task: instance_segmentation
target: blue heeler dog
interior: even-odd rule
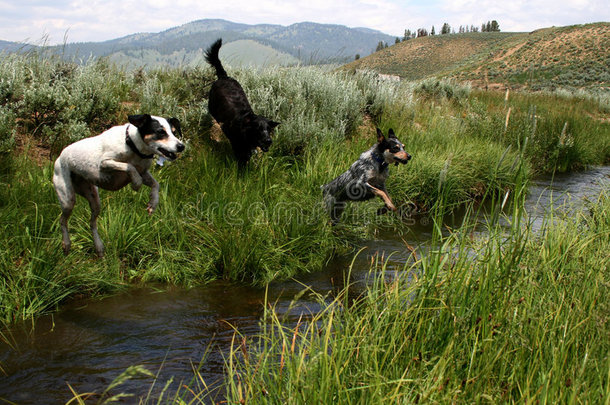
[[[404,144],[399,141],[391,128],[386,139],[381,130],[377,127],[377,143],[368,150],[360,155],[359,159],[345,172],[330,182],[322,186],[324,202],[334,224],[338,222],[345,208],[347,201],[361,201],[368,200],[377,196],[383,200],[385,205],[378,212],[383,214],[388,210],[397,211],[387,192],[385,182],[389,174],[388,168],[390,164],[405,164],[412,158],[404,149]]]

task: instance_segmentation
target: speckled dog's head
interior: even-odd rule
[[[377,138],[378,142],[377,147],[377,153],[385,159],[385,163],[398,165],[399,163],[406,164],[411,159],[411,155],[404,150],[404,145],[396,136],[393,129],[389,129],[387,139],[384,135],[381,130],[377,127]]]

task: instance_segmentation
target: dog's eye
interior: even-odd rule
[[[392,153],[396,153],[400,151],[400,148],[396,146],[394,146],[390,148],[390,150]]]

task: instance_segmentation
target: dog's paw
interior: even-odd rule
[[[156,208],[156,206],[155,206],[150,203],[148,204],[146,209],[150,217],[151,214],[152,215]]]

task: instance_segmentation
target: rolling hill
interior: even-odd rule
[[[427,36],[405,41],[343,66],[349,70],[370,69],[385,74],[397,75],[410,81],[432,77],[452,78],[461,82],[469,82],[478,87],[495,88],[507,88],[552,89],[557,87],[599,89],[610,90],[610,23],[605,23],[546,28],[527,33],[473,33]]]

